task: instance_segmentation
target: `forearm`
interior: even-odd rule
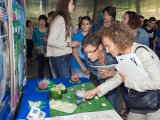
[[[153,41],[153,49],[155,53],[156,51],[156,43],[154,39]]]
[[[75,59],[81,68],[84,67],[85,67],[82,62],[78,54],[77,53],[77,49],[75,48],[72,49],[72,54]]]

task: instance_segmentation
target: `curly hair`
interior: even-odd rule
[[[138,14],[135,14],[137,13],[130,11],[128,11],[124,14],[127,14],[129,17],[128,25],[132,28],[130,29],[136,29],[140,27],[141,25],[140,16],[139,18]]]
[[[118,48],[120,51],[124,51],[127,48],[132,46],[133,44],[134,41],[135,43],[135,37],[133,33],[133,29],[132,31],[131,28],[128,26],[121,23],[118,23],[114,22],[109,28],[103,27],[98,31],[96,35],[100,38],[101,42],[104,37],[108,37],[112,40],[114,44],[116,44]]]

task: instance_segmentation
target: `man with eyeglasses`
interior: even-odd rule
[[[112,57],[112,55],[108,53],[106,53],[105,48],[104,50],[100,40],[99,39],[96,35],[95,33],[90,33],[92,34],[89,34],[83,39],[82,44],[83,49],[85,54],[86,54],[85,60],[90,70],[90,81],[96,86],[97,86],[103,83],[110,78],[114,76],[116,72],[115,71],[114,69],[110,71],[111,70],[99,69],[98,70],[91,67],[90,65],[97,66],[104,66],[113,64],[117,64],[116,58]],[[105,95],[106,98],[116,110],[117,106],[117,88],[114,89]],[[106,47],[105,45],[104,48]]]

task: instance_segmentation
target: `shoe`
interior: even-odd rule
[[[118,114],[124,119],[122,120],[127,120],[127,114],[128,116],[127,109],[123,108],[120,110],[123,111],[121,110],[126,111],[121,114],[119,111]]]
[[[29,58],[29,60],[35,60],[33,58]]]

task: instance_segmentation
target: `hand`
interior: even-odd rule
[[[89,75],[90,72],[89,71],[84,65],[82,68],[81,66],[81,69],[84,74]]]
[[[113,68],[110,72],[109,68],[108,70],[104,69],[98,69],[98,73],[101,74],[101,78],[104,79],[113,77],[115,75],[116,71],[114,72],[113,73],[114,69]]]
[[[80,42],[76,41],[71,41],[73,42],[69,42],[69,47],[79,47],[80,46]]]
[[[47,58],[47,54],[44,54],[44,57]]]
[[[47,37],[43,37],[43,41],[46,42],[47,42],[48,37],[47,39]]]
[[[100,92],[100,89],[97,87],[89,91],[87,91],[83,98],[89,99],[92,99],[96,94]],[[85,103],[85,99],[84,100]]]
[[[127,76],[121,72],[119,72],[119,76],[120,74],[122,78],[121,79],[124,83]]]

